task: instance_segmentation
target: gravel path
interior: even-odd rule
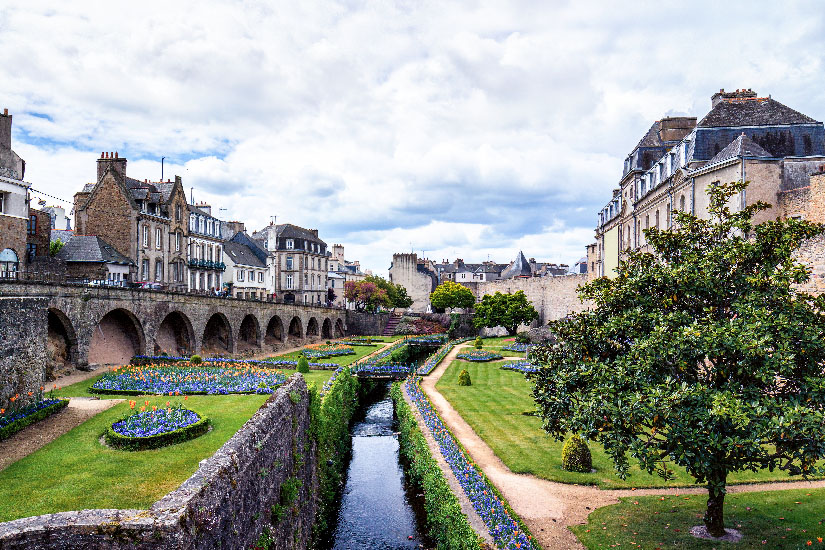
[[[429,376],[423,377],[421,385],[446,424],[470,454],[472,458],[508,501],[516,513],[523,519],[544,549],[584,549],[568,526],[585,523],[589,514],[597,508],[619,502],[618,497],[652,495],[704,494],[708,491],[703,487],[682,488],[602,490],[596,487],[559,483],[541,479],[531,475],[512,473],[451,405],[434,387],[461,349],[467,344],[453,349]],[[728,492],[732,493],[825,487],[824,481],[794,482],[736,485],[728,486]]]
[[[124,401],[123,399],[112,399],[102,400],[91,398],[71,398],[68,406],[49,417],[25,428],[11,437],[0,442],[0,470],[4,469],[13,463],[38,450],[55,439],[99,413],[108,409],[115,405]]]

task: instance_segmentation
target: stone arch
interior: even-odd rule
[[[105,314],[94,329],[91,339],[88,356],[90,364],[127,364],[133,356],[145,353],[145,334],[141,323],[132,312],[123,308],[116,308]]]
[[[343,321],[339,318],[336,322],[335,325],[335,329],[334,336],[337,338],[344,337],[345,333]]]
[[[260,347],[260,324],[255,316],[251,314],[247,314],[242,320],[240,326],[237,340],[238,344],[238,351],[242,351]]]
[[[285,341],[286,335],[283,323],[279,316],[275,315],[268,322],[264,339],[265,343],[269,345],[273,345]]]
[[[195,336],[191,321],[183,312],[177,310],[167,314],[161,323],[156,333],[154,347],[156,353],[166,353],[171,355],[180,356],[191,353],[195,346]]]
[[[78,340],[76,332],[71,321],[63,312],[56,308],[48,308],[47,348],[51,361],[52,366],[62,366],[66,367],[78,364]]]
[[[321,334],[322,338],[329,339],[333,338],[332,327],[332,323],[329,318],[325,318],[322,325],[322,330]]]
[[[209,319],[205,327],[203,337],[202,349],[204,353],[232,353],[233,349],[233,332],[229,321],[223,313],[214,313]]]
[[[303,325],[299,317],[295,316],[290,321],[288,336],[293,339],[303,339],[304,335],[303,330]]]
[[[317,319],[311,316],[307,324],[306,335],[308,337],[315,337],[319,336],[319,328]]]

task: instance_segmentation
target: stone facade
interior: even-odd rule
[[[29,217],[27,225],[26,248],[27,246],[26,263],[31,264],[38,257],[45,257],[49,256],[49,249],[51,233],[51,216],[46,212],[29,208]]]
[[[255,232],[251,236],[268,255],[268,263],[270,280],[269,291],[275,295],[277,299],[286,303],[296,303],[321,305],[326,303],[327,289],[328,256],[326,243],[318,237],[318,229],[307,229],[291,224],[273,224]]]
[[[505,293],[514,293],[520,290],[524,291],[527,298],[533,305],[539,313],[538,323],[543,325],[551,321],[560,319],[571,313],[585,310],[589,305],[580,301],[577,292],[578,287],[586,283],[588,279],[587,273],[555,277],[523,278],[501,280],[485,283],[479,283],[477,289],[477,297],[481,298],[484,294]]]
[[[47,298],[0,297],[0,408],[9,409],[11,404],[10,398],[19,395],[14,404],[25,404],[35,401],[44,383],[44,367],[46,363]]]
[[[427,312],[430,308],[430,295],[438,285],[438,277],[430,261],[426,259],[419,259],[415,253],[395,253],[393,257],[392,265],[389,270],[389,279],[392,283],[399,284],[405,288],[409,297],[414,301],[409,309],[413,312]]]
[[[177,489],[156,502],[149,510],[89,510],[59,513],[0,523],[0,547],[6,550],[30,549],[49,550],[83,549],[182,550],[249,548],[269,525],[274,539],[273,550],[302,550],[307,548],[315,515],[317,485],[316,450],[310,436],[309,397],[304,379],[296,373],[268,400],[242,428],[211,457],[202,462],[197,471]],[[281,485],[291,477],[302,482],[294,505],[280,521],[273,521],[272,506],[279,502]]]

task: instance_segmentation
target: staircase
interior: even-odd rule
[[[400,321],[401,317],[393,313],[390,316],[388,322],[382,335],[385,336],[390,336],[394,335],[394,332],[396,327]]]

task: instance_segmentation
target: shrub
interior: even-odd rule
[[[194,365],[198,365],[202,363],[202,359],[200,355],[194,354],[196,355],[192,355],[190,359],[190,363]]]
[[[307,358],[301,355],[298,360],[297,367],[297,371],[300,373],[305,374],[310,372],[309,365]]]
[[[524,332],[519,332],[515,337],[515,339],[516,343],[525,344],[531,343],[530,342],[530,338],[528,333]]]
[[[472,386],[470,376],[467,370],[463,369],[459,375],[458,382],[459,386]]]
[[[110,446],[129,451],[138,451],[158,448],[187,441],[204,434],[209,430],[210,422],[209,418],[190,411],[198,417],[197,421],[171,431],[159,433],[154,435],[139,437],[124,435],[115,431],[114,426],[127,420],[130,415],[123,418],[108,428],[104,434],[105,441]],[[142,414],[150,414],[155,411],[148,411]]]
[[[591,453],[585,441],[579,435],[573,434],[564,445],[562,451],[562,468],[567,471],[589,473],[592,469],[592,460]]]
[[[475,349],[480,350],[482,349],[483,345],[483,343],[481,338],[480,336],[476,338],[474,344]]]
[[[0,440],[5,439],[18,432],[24,428],[49,416],[61,410],[69,404],[68,399],[48,399],[34,403],[15,411],[10,411],[4,415],[0,415]]]

